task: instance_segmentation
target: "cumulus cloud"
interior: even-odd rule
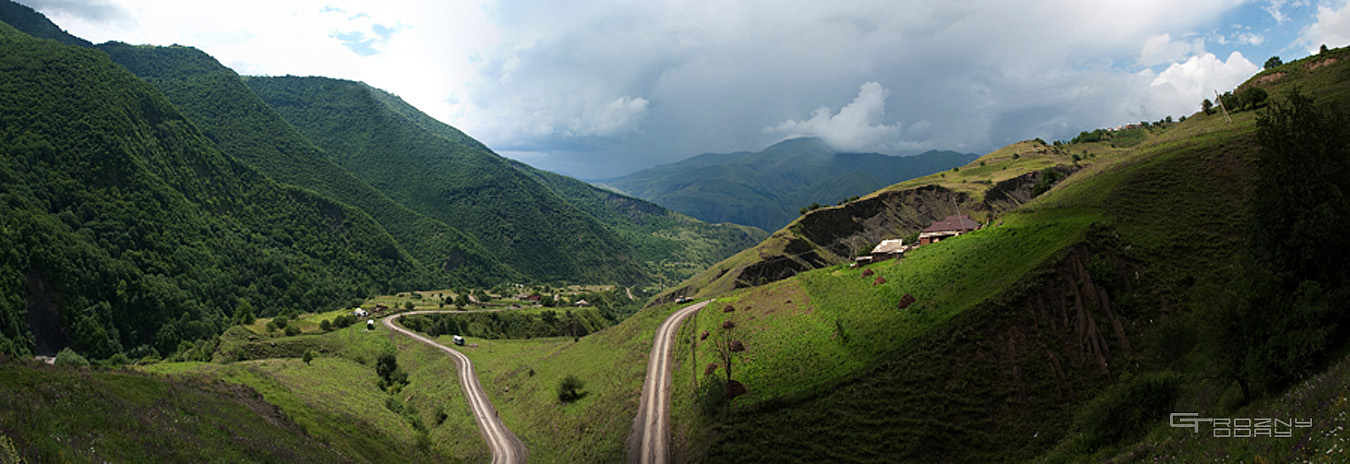
[[[886,99],[891,92],[876,82],[867,82],[862,85],[856,98],[837,113],[825,105],[813,110],[811,118],[801,121],[791,119],[763,129],[767,133],[783,134],[790,138],[805,136],[819,137],[837,149],[845,151],[876,151],[889,150],[898,140],[901,128],[899,124],[890,125],[884,124]]]
[[[1320,4],[1315,22],[1302,30],[1298,40],[1299,44],[1304,45],[1309,53],[1316,53],[1324,43],[1327,47],[1335,48],[1350,45],[1350,1],[1346,1],[1338,9]]]
[[[1184,62],[1173,64],[1152,79],[1147,96],[1143,101],[1162,114],[1176,115],[1193,113],[1203,99],[1212,98],[1216,91],[1220,93],[1233,89],[1262,69],[1248,60],[1239,52],[1233,52],[1225,61],[1210,53],[1192,57]]]
[[[1142,48],[1138,62],[1144,66],[1151,66],[1178,61],[1191,55],[1204,52],[1204,42],[1201,38],[1189,42],[1183,41],[1172,41],[1170,34],[1164,33],[1149,38]]]

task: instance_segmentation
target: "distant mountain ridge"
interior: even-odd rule
[[[978,155],[944,151],[931,151],[919,155],[902,157],[873,153],[840,153],[818,138],[797,138],[778,143],[758,152],[712,153],[698,155],[679,162],[655,167],[625,176],[597,181],[598,185],[641,198],[708,222],[728,222],[753,226],[770,231],[780,228],[799,215],[799,209],[812,203],[830,204],[906,180],[963,165],[975,159]]]

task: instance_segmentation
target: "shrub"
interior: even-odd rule
[[[289,323],[289,319],[284,315],[277,315],[272,321],[278,329],[285,329]]]
[[[1064,177],[1064,174],[1052,168],[1046,168],[1041,171],[1041,178],[1033,187],[1031,193],[1032,197],[1035,197],[1047,191],[1056,183]]]
[[[297,326],[293,325],[288,325],[284,331],[287,336],[294,336],[299,335],[301,331]]]
[[[302,359],[305,364],[309,365],[312,361],[317,355],[315,350],[306,350],[303,355]]]
[[[395,393],[408,383],[407,375],[399,366],[397,360],[396,355],[392,353],[383,353],[378,358],[376,364],[376,371],[380,378],[379,387],[384,390]]]
[[[556,391],[559,402],[568,403],[575,401],[586,395],[582,390],[585,383],[573,375],[569,374],[560,381],[557,387]]]
[[[1081,451],[1090,453],[1103,446],[1114,444],[1124,439],[1137,437],[1158,419],[1165,416],[1172,408],[1179,390],[1181,379],[1177,373],[1167,371],[1161,373],[1142,375],[1129,382],[1113,386],[1085,406],[1074,420],[1074,427],[1081,432],[1076,441]]]
[[[324,332],[328,332],[333,329],[332,324],[329,320],[322,320],[319,326],[320,330]]]
[[[727,395],[726,384],[721,376],[713,375],[706,375],[700,383],[697,395],[697,403],[701,411],[708,416],[712,416],[722,411],[727,401]]]
[[[90,364],[86,358],[68,347],[66,347],[57,354],[54,360],[54,365],[67,366],[89,366]]]

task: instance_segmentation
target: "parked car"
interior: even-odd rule
[[[453,343],[459,346],[464,346],[465,344],[465,340],[462,336],[458,335],[454,335],[453,338]]]

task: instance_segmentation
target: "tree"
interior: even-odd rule
[[[1264,69],[1269,69],[1283,65],[1283,63],[1279,56],[1273,56],[1267,60],[1264,65]]]
[[[1268,93],[1262,88],[1253,86],[1245,89],[1237,95],[1242,109],[1257,109],[1265,103],[1268,97]]]
[[[246,299],[240,298],[238,301],[235,311],[235,317],[238,323],[245,325],[250,325],[254,323],[256,319],[253,306]]]
[[[303,355],[302,359],[305,364],[309,365],[312,361],[317,355],[314,350],[306,350]]]
[[[322,320],[319,326],[320,330],[324,332],[328,332],[332,330],[332,323],[328,320]]]
[[[1212,114],[1213,110],[1213,103],[1207,98],[1202,101],[1202,111],[1207,115]]]
[[[584,382],[573,375],[569,374],[559,381],[556,391],[558,400],[563,403],[571,403],[587,395],[582,390],[584,387]]]
[[[382,354],[377,358],[376,369],[377,374],[381,379],[379,383],[380,388],[391,393],[395,393],[409,382],[407,380],[407,374],[399,367],[395,353],[386,352]]]
[[[1328,48],[1326,44],[1322,44],[1319,51],[1319,55],[1324,55],[1328,53]]]
[[[66,347],[57,354],[54,360],[54,365],[69,366],[89,366],[90,364],[88,360],[83,356],[73,351],[70,347]]]
[[[732,379],[732,373],[733,359],[746,349],[742,341],[737,338],[736,333],[737,324],[734,320],[735,307],[729,305],[722,310],[729,315],[716,332],[713,341],[714,347],[723,367],[726,379],[725,384],[727,400],[745,393],[743,384]]]
[[[1285,101],[1274,101],[1257,116],[1257,176],[1246,237],[1251,243],[1239,281],[1211,289],[1197,300],[1211,302],[1206,311],[1213,329],[1205,345],[1213,347],[1214,366],[1220,374],[1237,382],[1248,399],[1261,390],[1286,386],[1307,374],[1343,335],[1350,320],[1338,306],[1350,296],[1349,274],[1344,265],[1350,255],[1338,234],[1350,227],[1350,202],[1344,192],[1350,192],[1350,138],[1345,121],[1334,113],[1318,110],[1312,98],[1293,90]]]

